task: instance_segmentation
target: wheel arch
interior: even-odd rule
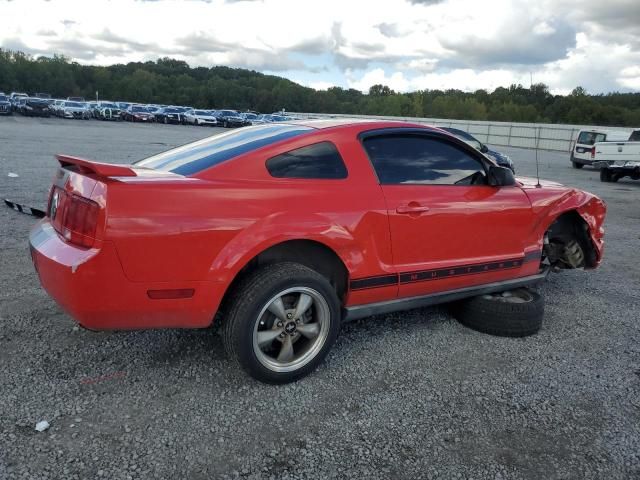
[[[590,234],[590,227],[588,223],[579,212],[577,208],[573,208],[564,211],[557,215],[553,219],[547,226],[544,233],[545,239],[551,242],[557,239],[564,240],[573,238],[578,242],[585,255],[584,259],[586,268],[593,268],[598,265],[599,253]]]
[[[220,303],[220,310],[225,310],[225,304],[238,284],[248,275],[265,265],[272,263],[289,262],[298,263],[316,271],[325,277],[335,289],[339,299],[343,304],[348,288],[350,275],[346,264],[334,249],[324,243],[314,239],[302,238],[297,238],[280,241],[264,248],[249,258],[242,261],[230,278],[226,290]]]

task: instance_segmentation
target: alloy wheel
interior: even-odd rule
[[[261,310],[255,323],[253,334],[253,351],[260,363],[270,370],[277,372],[289,372],[299,369],[311,361],[321,350],[329,333],[330,328],[331,316],[329,305],[322,295],[315,290],[307,287],[293,287],[280,292],[272,297]]]

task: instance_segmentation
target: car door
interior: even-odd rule
[[[399,297],[422,295],[497,281],[517,276],[525,260],[524,251],[525,241],[533,220],[533,213],[528,198],[519,186],[489,187],[487,180],[487,161],[476,151],[462,142],[447,135],[420,129],[396,129],[391,133],[377,132],[361,138],[363,145],[375,170],[386,200],[391,234],[393,260],[400,280]]]

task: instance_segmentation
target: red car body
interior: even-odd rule
[[[537,279],[541,274],[541,260],[546,231],[560,216],[570,213],[581,218],[593,251],[586,268],[596,267],[602,259],[605,207],[602,201],[589,193],[555,183],[521,179],[513,186],[467,185],[382,185],[360,140],[364,132],[406,129],[419,130],[443,137],[462,148],[471,148],[439,129],[406,123],[380,122],[309,121],[296,124],[307,129],[304,133],[243,151],[241,147],[232,158],[189,175],[125,165],[110,165],[62,156],[49,201],[48,215],[30,233],[32,257],[44,289],[81,325],[91,329],[134,329],[168,327],[200,328],[209,326],[235,279],[255,258],[277,246],[303,242],[332,253],[344,267],[347,279],[341,299],[346,316],[359,317],[378,311],[375,306],[399,304],[403,300],[443,295],[496,284]],[[332,142],[343,158],[349,175],[343,179],[273,178],[264,163],[276,155],[319,142]]]

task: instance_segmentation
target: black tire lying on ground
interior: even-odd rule
[[[479,296],[457,302],[452,307],[452,313],[462,324],[477,331],[498,336],[511,337],[523,337],[535,334],[540,330],[544,314],[544,301],[541,295],[534,291],[524,288],[511,291]]]

